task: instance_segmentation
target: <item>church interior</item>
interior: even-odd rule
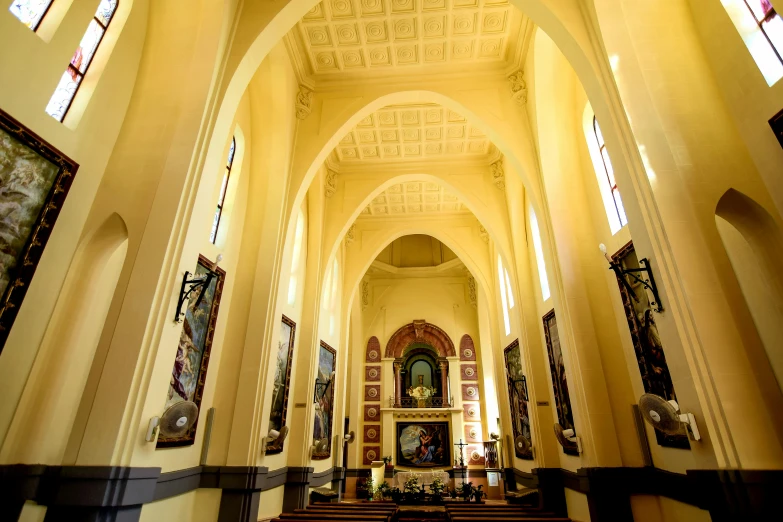
[[[29,522],[450,521],[495,520],[684,522],[773,520],[783,518],[783,276],[783,0],[5,0],[0,23],[0,520]]]

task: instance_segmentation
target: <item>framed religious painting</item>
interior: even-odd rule
[[[448,422],[413,423],[405,422],[397,422],[397,465],[406,467],[425,468],[451,466],[449,426]]]
[[[668,400],[677,400],[671,376],[669,371],[654,315],[647,293],[643,286],[632,278],[626,277],[632,292],[618,279],[618,284],[639,370],[645,392],[658,395]],[[639,269],[640,265],[632,243],[630,242],[612,256],[613,261],[625,269]],[[667,435],[655,429],[657,443],[662,446],[683,449],[691,449],[687,434]]]
[[[0,109],[0,353],[4,346],[71,186],[78,168],[77,164],[5,112]]]
[[[517,338],[509,346],[504,349],[504,356],[511,414],[515,453],[518,458],[528,460],[533,460],[531,431],[530,426],[528,396],[526,381],[522,366],[519,342]]]
[[[315,461],[329,458],[331,454],[333,417],[334,392],[335,384],[334,378],[336,367],[336,351],[322,340],[320,346],[315,391],[315,416],[313,438],[313,444],[316,448],[312,456]]]
[[[182,409],[184,403],[191,403],[191,409],[195,404],[196,417],[190,428],[180,435],[165,434],[163,428],[157,442],[157,448],[178,447],[194,444],[200,409],[210,356],[214,333],[225,276],[225,271],[215,265],[201,254],[194,274],[194,278],[205,278],[211,271],[213,275],[203,293],[195,292],[191,295],[184,315],[183,326],[178,345],[165,406],[165,411],[177,407]]]
[[[272,390],[272,401],[269,422],[269,429],[279,431],[286,423],[288,403],[296,324],[283,314],[280,324],[274,362],[275,368]],[[282,453],[283,444],[272,446],[268,445],[267,454]]]
[[[554,308],[543,317],[544,330],[556,408],[559,423],[563,430],[570,429],[575,431],[573,416],[567,382],[567,378]],[[564,447],[563,451],[567,454],[578,456],[578,450]]]

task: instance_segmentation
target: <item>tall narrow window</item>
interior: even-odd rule
[[[210,234],[210,243],[215,244],[217,238],[217,234],[223,210],[224,205],[235,152],[236,146],[236,139],[232,137],[232,140],[227,159],[216,209]]]
[[[508,270],[504,268],[505,281],[507,298],[509,310],[514,308],[515,305],[513,293]]]
[[[505,277],[505,268],[499,255],[497,260],[498,274],[498,284],[500,293],[505,335],[509,335],[511,333],[508,301],[507,294],[507,285]]]
[[[37,30],[43,18],[46,14],[53,0],[14,0],[9,8],[10,12],[33,31]]]
[[[300,270],[302,263],[302,250],[304,235],[304,214],[300,209],[297,219],[292,257],[288,294],[288,304],[292,306],[295,304],[296,300]]]
[[[539,277],[542,294],[542,300],[545,301],[550,298],[550,292],[543,252],[541,237],[536,215],[531,207],[529,212],[530,216],[531,232],[536,260],[538,268]]]
[[[63,121],[86,74],[97,50],[116,11],[118,0],[101,0],[97,10],[59,83],[46,108],[46,112],[59,121]]]
[[[327,273],[324,283],[322,298],[322,308],[327,312],[329,335],[334,335],[336,322],[336,305],[339,294],[339,264],[336,257]]]
[[[592,124],[592,131],[593,137],[597,146],[597,158],[593,156],[593,162],[602,196],[609,221],[612,234],[614,234],[627,224],[627,219],[620,193],[615,180],[613,169],[601,130],[596,118],[593,115]]]
[[[724,7],[765,79],[770,86],[777,82],[783,75],[783,21],[772,5],[770,0],[722,0]]]

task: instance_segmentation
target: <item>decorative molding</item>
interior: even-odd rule
[[[438,351],[440,357],[456,356],[454,345],[447,333],[440,328],[423,320],[416,320],[398,329],[390,338],[387,344],[385,352],[385,357],[390,358],[399,358],[407,347],[413,343],[422,341],[429,344]]]
[[[296,100],[296,117],[301,120],[304,120],[310,114],[313,95],[313,91],[309,88],[303,85],[300,85]]]
[[[492,175],[492,179],[493,183],[499,190],[504,191],[505,189],[505,178],[504,173],[503,162],[502,158],[495,162],[490,165],[490,171]]]
[[[457,196],[449,192],[438,183],[422,180],[423,181],[412,180],[407,182],[389,186],[382,192],[377,194],[359,215],[360,218],[377,217],[417,216],[424,214],[470,214],[469,210],[460,200]]]
[[[486,164],[496,149],[489,138],[480,128],[470,124],[464,116],[446,107],[432,103],[388,105],[362,119],[340,141],[334,150],[337,161],[342,165],[360,162],[376,165],[383,161],[397,164],[401,161],[434,160],[450,157],[459,159],[476,158],[483,159]]]
[[[336,179],[338,172],[331,169],[327,169],[327,173],[325,181],[325,197],[330,198],[337,192]]]
[[[477,308],[477,287],[475,278],[469,274],[467,279],[468,281],[468,292],[469,302],[473,308]]]
[[[346,233],[345,239],[346,245],[349,245],[355,241],[355,231],[356,225],[352,224]]]
[[[508,80],[510,84],[511,95],[513,100],[521,107],[524,107],[527,101],[527,86],[524,77],[524,70],[520,69],[508,76]]]
[[[464,334],[460,340],[459,353],[460,361],[475,361],[477,360],[474,342],[469,334]]]
[[[479,235],[481,239],[485,244],[489,244],[489,235],[487,231],[484,227],[483,225],[479,224]]]
[[[361,307],[364,311],[369,305],[369,281],[362,281],[361,286]]]

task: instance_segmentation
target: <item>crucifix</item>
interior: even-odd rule
[[[457,468],[461,471],[462,479],[463,484],[466,479],[466,468],[464,458],[464,447],[468,446],[468,443],[463,443],[462,439],[459,439],[459,443],[453,444],[458,448],[459,452],[459,459]]]

